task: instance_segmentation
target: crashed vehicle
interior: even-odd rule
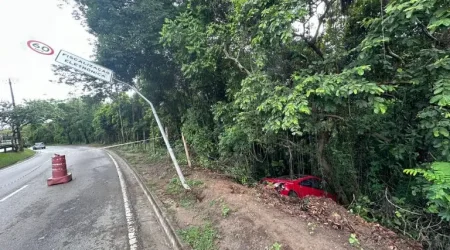
[[[332,199],[335,201],[337,200],[335,195],[327,191],[326,187],[327,185],[325,181],[318,177],[309,175],[304,175],[300,176],[293,176],[293,179],[289,176],[273,177],[267,177],[262,179],[261,183],[265,185],[270,185],[277,190],[277,192],[283,195],[302,198],[308,196],[327,197]]]

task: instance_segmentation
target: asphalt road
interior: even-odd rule
[[[110,249],[138,249],[150,244],[143,244],[140,235],[138,218],[133,222],[134,211],[133,202],[139,194],[132,193],[134,198],[129,200],[123,198],[129,196],[122,187],[119,175],[114,163],[104,151],[87,147],[47,147],[46,151],[41,149],[35,157],[11,167],[0,170],[0,249]],[[46,181],[51,175],[51,156],[55,153],[66,155],[68,170],[73,176],[73,180],[65,184],[48,187]],[[166,243],[163,234],[156,223],[153,223],[152,235],[156,235],[150,245],[160,248],[166,249]],[[155,220],[152,214],[146,209],[146,220]]]

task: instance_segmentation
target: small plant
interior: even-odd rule
[[[356,237],[356,234],[352,234],[354,233],[350,234],[349,241],[350,244],[355,247],[359,247],[360,246],[360,242],[359,241]]]
[[[180,201],[180,205],[184,208],[190,208],[194,205],[195,201],[191,196],[186,196],[188,197],[183,197]]]
[[[204,184],[201,180],[192,180],[188,179],[187,181],[186,179],[186,182],[191,188],[200,186]]]
[[[184,190],[183,186],[182,186],[180,181],[178,178],[174,177],[175,178],[172,178],[167,186],[167,192],[174,195],[177,194],[181,194]],[[203,185],[203,182],[199,180],[186,180],[186,183],[192,188],[197,187]]]
[[[217,233],[213,227],[209,223],[201,227],[189,227],[185,229],[179,231],[181,238],[187,243],[195,250],[212,250],[217,249],[214,243],[215,238],[217,237]]]
[[[355,202],[350,205],[349,210],[350,213],[356,214],[368,221],[375,221],[377,220],[372,217],[373,212],[371,208],[372,207],[374,206],[374,202],[373,202],[366,196],[362,196],[357,198]]]
[[[172,178],[167,186],[167,192],[170,194],[178,194],[182,192],[183,190],[183,188],[178,178]]]
[[[281,250],[282,249],[282,245],[277,242],[275,242],[270,248],[269,250]]]
[[[222,215],[223,217],[227,217],[229,214],[231,210],[228,206],[227,204],[222,204]]]

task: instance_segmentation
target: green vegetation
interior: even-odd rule
[[[185,192],[186,191],[181,184],[180,180],[177,178],[175,177],[171,179],[171,180],[167,186],[167,192],[170,194],[180,194]],[[198,180],[186,179],[186,183],[192,188],[195,188],[200,186],[204,184],[203,183],[201,180]]]
[[[189,244],[194,250],[212,250],[217,249],[214,243],[215,238],[217,237],[217,233],[215,229],[209,223],[199,227],[194,226],[178,231],[183,240]]]
[[[430,169],[405,169],[404,172],[414,176],[419,173],[423,175],[426,180],[432,184],[424,185],[422,190],[413,190],[414,193],[419,192],[424,192],[428,200],[427,206],[428,212],[435,213],[445,220],[450,221],[450,162],[434,162],[430,167]]]
[[[282,245],[277,242],[275,242],[270,248],[269,250],[281,250],[282,249]]]
[[[23,152],[14,152],[0,153],[0,169],[4,167],[5,167],[9,166],[18,162],[26,159],[34,155],[36,153],[32,150],[26,149],[25,148]]]
[[[225,217],[226,217],[230,214],[231,210],[227,204],[222,204],[222,216]]]
[[[180,149],[181,132],[189,143],[194,165],[222,171],[244,184],[250,184],[264,176],[311,174],[324,178],[339,197],[339,201],[368,220],[383,224],[402,234],[420,241],[429,249],[450,249],[449,199],[448,164],[450,160],[450,14],[448,0],[360,0],[356,1],[314,0],[236,0],[188,1],[142,0],[75,0],[77,8],[74,14],[96,38],[96,62],[112,69],[120,80],[131,82],[154,104],[169,135],[170,141]],[[61,102],[49,101],[30,101],[14,110],[8,104],[0,105],[0,122],[19,124],[28,138],[49,143],[111,143],[160,136],[150,110],[137,95],[125,95],[126,86],[104,83],[61,66],[55,66],[54,71],[66,85],[83,84],[90,96]],[[152,150],[160,150],[161,140],[152,144]]]
[[[357,239],[356,234],[352,234],[354,233],[350,234],[349,241],[349,242],[352,246],[357,247],[359,248],[360,244],[359,240]]]
[[[195,193],[197,188],[202,186],[203,182],[199,180],[186,179],[187,184],[191,187],[191,191],[186,191],[181,184],[180,180],[177,178],[172,178],[166,187],[166,192],[171,195],[173,195],[182,207],[187,208],[192,208],[193,205],[197,202],[197,198]]]

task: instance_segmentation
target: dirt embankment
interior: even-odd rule
[[[272,189],[262,187],[250,188],[238,184],[222,175],[202,169],[192,169],[184,168],[183,171],[192,188],[191,192],[184,191],[177,181],[175,172],[170,162],[166,160],[152,163],[149,159],[142,154],[119,151],[148,183],[147,184],[163,203],[175,225],[179,230],[181,237],[195,249],[216,249],[243,250],[248,249],[263,250],[290,249],[294,250],[313,249],[422,249],[421,245],[417,243],[399,236],[393,232],[375,223],[368,223],[361,218],[349,213],[346,209],[329,199],[313,197],[300,200],[287,197],[281,197]]]

